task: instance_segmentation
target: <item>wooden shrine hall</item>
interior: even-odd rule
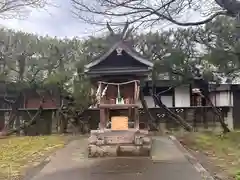
[[[151,141],[148,135],[148,129],[140,130],[139,127],[139,106],[137,102],[139,98],[141,80],[142,81],[147,78],[149,74],[152,70],[153,64],[141,56],[130,46],[123,40],[116,43],[104,54],[100,58],[93,61],[89,64],[85,66],[85,74],[89,77],[94,88],[94,91],[96,95],[97,101],[96,107],[98,107],[100,111],[100,121],[98,130],[92,130],[89,142],[89,156],[92,157],[99,156],[99,153],[105,148],[110,148],[111,150],[107,149],[103,154],[119,154],[119,152],[125,152],[130,146],[131,152],[139,152],[136,154],[149,154]],[[124,114],[122,110],[126,110]],[[140,149],[136,148],[140,146]]]

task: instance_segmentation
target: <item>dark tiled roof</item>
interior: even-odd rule
[[[151,68],[153,67],[153,63],[148,60],[144,58],[137,52],[131,47],[130,47],[127,45],[122,41],[121,41],[117,43],[112,46],[112,48],[111,48],[104,54],[98,59],[95,60],[85,66],[86,69],[88,69],[98,64],[103,61],[114,51],[118,48],[120,48],[124,51],[129,55],[133,57],[136,60],[147,66],[151,67]]]

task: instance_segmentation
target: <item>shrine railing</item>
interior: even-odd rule
[[[136,104],[139,97],[140,85],[139,87],[140,82],[137,80],[130,80],[132,81],[122,82],[121,83],[107,82],[99,81],[98,84],[98,88],[96,94],[97,104],[94,105],[90,108],[98,107],[100,103],[101,104],[107,104],[112,105],[117,104],[115,105],[122,104],[120,105],[127,104]]]

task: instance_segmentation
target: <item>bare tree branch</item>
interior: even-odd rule
[[[31,8],[42,8],[47,4],[48,0],[5,0],[0,2],[0,18],[5,19],[12,18],[21,17],[27,14],[31,11]]]
[[[100,25],[104,24],[101,19],[99,21],[94,18],[97,17],[102,17],[106,18],[113,19],[112,25],[123,25],[123,21],[122,18],[128,19],[128,23],[131,24],[135,23],[142,24],[148,24],[148,26],[151,26],[159,24],[159,22],[164,20],[180,26],[194,26],[204,24],[209,22],[218,16],[223,15],[230,15],[229,9],[228,9],[223,6],[221,6],[223,9],[216,12],[212,12],[206,19],[194,22],[182,22],[177,19],[180,19],[187,10],[190,10],[200,6],[203,1],[187,0],[167,0],[155,1],[129,0],[93,0],[90,5],[89,2],[85,0],[71,0],[73,5],[74,13],[79,18],[89,23],[99,24]],[[216,0],[217,4],[215,5],[220,5],[217,1],[221,0]]]

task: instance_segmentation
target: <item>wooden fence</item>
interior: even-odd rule
[[[47,108],[49,109],[44,109],[39,117],[37,117],[36,123],[29,127],[30,128],[25,128],[23,133],[26,135],[45,135],[50,134],[52,133],[53,119],[53,112],[57,111],[56,110],[56,108]],[[19,124],[21,124],[30,121],[36,114],[38,110],[37,108],[32,108],[26,109],[20,108],[18,111]],[[11,109],[0,109],[0,131],[3,129],[6,123],[6,122],[10,115],[11,111]],[[13,128],[17,128],[17,123],[15,123]]]
[[[200,106],[196,106],[198,107],[190,107],[174,108],[170,108],[170,110],[176,113],[184,119],[189,123],[196,129],[199,127],[210,128],[214,127],[219,126],[218,118],[214,112],[212,107]],[[157,124],[164,123],[166,127],[166,129],[172,129],[180,127],[178,123],[168,116],[164,110],[160,108],[151,108],[149,109]],[[96,129],[98,125],[99,119],[99,110],[95,109],[90,109],[84,113],[84,115],[90,117],[89,122],[91,130],[92,129]],[[147,124],[148,120],[149,119],[147,115],[143,110],[144,109],[140,109],[140,122],[143,123]],[[228,112],[231,107],[217,107],[221,110],[221,115],[223,118],[226,117]],[[127,110],[123,110],[121,114],[128,113],[128,111]]]
[[[219,126],[217,118],[213,111],[212,107],[185,107],[181,108],[169,108],[175,112],[189,123],[196,129],[201,127],[206,128],[210,128]],[[57,131],[57,127],[59,122],[56,116],[56,108],[47,108],[49,109],[44,109],[41,115],[36,122],[36,123],[27,129],[26,128],[24,134],[29,135],[43,135],[50,134]],[[180,128],[179,124],[169,117],[163,109],[159,108],[153,108],[149,109],[157,124],[163,123],[168,130],[173,129]],[[99,121],[99,109],[89,109],[83,113],[83,120],[89,124],[89,129],[97,129]],[[37,113],[37,109],[19,109],[19,116],[21,120],[21,123],[28,121]],[[0,131],[4,126],[6,119],[12,109],[0,109]],[[145,112],[140,108],[140,122],[146,126],[149,118]],[[231,107],[218,107],[221,111],[222,117],[226,117],[228,112]],[[122,113],[128,113],[128,110],[123,110]]]

